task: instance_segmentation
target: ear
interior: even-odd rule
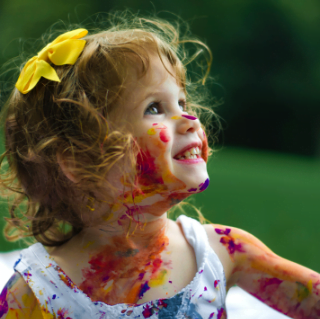
[[[70,160],[65,159],[61,154],[57,152],[57,155],[56,153],[58,164],[59,164],[61,169],[67,178],[73,182],[74,183],[78,183],[80,179],[76,177],[76,176],[73,172],[74,166]]]

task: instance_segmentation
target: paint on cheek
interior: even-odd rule
[[[199,189],[201,192],[207,189],[209,185],[210,182],[208,177],[203,184],[202,182],[199,186]]]
[[[172,116],[171,119],[176,120],[181,119],[181,116]]]
[[[158,123],[154,123],[151,125],[155,126],[159,124]]]
[[[148,128],[147,134],[150,135],[155,135],[156,133],[155,129],[154,128],[150,128],[149,130]]]
[[[165,143],[169,142],[170,140],[170,138],[167,133],[165,129],[162,129],[160,132],[160,140]]]
[[[208,159],[208,144],[206,136],[204,134],[204,140],[201,142],[203,143],[202,148],[202,155],[201,155],[205,162],[207,163]]]
[[[183,115],[181,116],[190,120],[197,120],[197,117],[190,115]]]
[[[7,296],[7,287],[4,287],[4,288],[1,293],[0,298],[0,318],[5,314],[8,312],[9,308],[8,309]]]
[[[189,192],[193,192],[197,191],[197,188],[191,188],[187,190]]]
[[[149,151],[143,152],[145,151],[142,151],[138,154],[137,159],[137,160],[138,181],[140,185],[147,186],[158,184],[164,184],[163,180],[159,173],[159,169],[157,165],[155,163],[155,158],[150,155]]]

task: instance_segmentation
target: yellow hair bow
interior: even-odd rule
[[[58,37],[39,52],[38,55],[30,59],[25,65],[20,75],[16,84],[16,88],[22,93],[25,94],[32,90],[41,78],[42,77],[52,81],[61,82],[55,70],[49,63],[51,62],[56,65],[64,65],[66,64],[73,65],[76,61],[83,50],[86,43],[86,40],[78,40],[86,35],[88,31],[84,29],[77,29],[63,34]]]

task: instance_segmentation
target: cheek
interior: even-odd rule
[[[170,137],[166,129],[162,129],[160,132],[159,136],[161,141],[164,143],[166,143],[170,141]]]
[[[148,128],[146,132],[148,148],[152,144],[156,145],[156,146],[164,151],[167,147],[166,143],[168,143],[171,139],[167,126],[162,123],[154,123],[151,125],[153,126]]]
[[[205,161],[207,164],[208,158],[208,151],[209,151],[208,147],[208,143],[206,135],[204,131],[202,129],[200,133],[200,137],[202,141],[202,157]]]

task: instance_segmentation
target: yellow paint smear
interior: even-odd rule
[[[155,135],[156,133],[155,129],[154,128],[150,128],[149,130],[148,128],[147,134],[150,135]]]
[[[171,119],[177,120],[183,118],[180,116],[172,116]]]
[[[162,270],[157,277],[154,278],[150,280],[148,284],[150,288],[151,287],[156,287],[162,285],[166,282],[167,272],[167,270]]]

